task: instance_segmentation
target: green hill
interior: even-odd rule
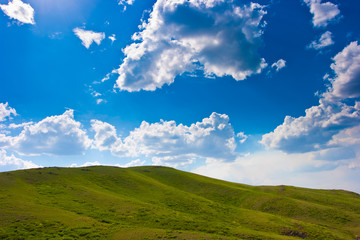
[[[304,239],[355,239],[360,233],[360,196],[354,193],[336,190],[316,190],[286,186],[266,187],[256,187],[217,180],[165,167],[145,167],[123,168],[98,166],[83,168],[46,168],[0,173],[0,239]]]

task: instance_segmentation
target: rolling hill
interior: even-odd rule
[[[285,186],[250,186],[217,180],[165,167],[142,167],[124,168],[98,166],[82,168],[43,168],[0,173],[0,239],[356,239],[360,232],[360,196],[354,193],[340,190],[317,190]]]

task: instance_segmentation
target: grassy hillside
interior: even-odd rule
[[[84,168],[48,168],[0,173],[0,239],[211,239],[355,239],[360,233],[360,195],[351,192],[330,190],[316,190],[284,186],[270,187],[256,187],[222,181],[163,167],[146,167],[122,168],[97,166]]]

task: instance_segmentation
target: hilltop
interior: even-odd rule
[[[142,167],[124,168],[97,166],[83,168],[43,168],[0,173],[0,239],[159,239],[355,239],[360,233],[360,196],[354,193],[340,190],[317,190],[285,186],[250,186],[213,179],[165,167]]]

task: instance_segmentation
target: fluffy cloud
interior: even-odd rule
[[[90,49],[89,48],[94,41],[97,45],[100,45],[102,40],[105,38],[105,33],[89,31],[80,28],[77,28],[73,29],[73,31],[77,37],[81,40],[83,45],[88,49]]]
[[[14,137],[7,137],[8,143],[7,148],[14,150],[20,154],[27,155],[52,154],[55,155],[73,155],[82,153],[90,146],[91,142],[86,133],[86,132],[81,129],[81,124],[74,120],[73,110],[67,110],[64,114],[56,116],[47,117],[39,122],[31,125],[26,125],[19,135]]]
[[[16,110],[8,106],[8,103],[0,103],[0,122],[7,120],[5,119],[11,117],[11,115],[17,116],[15,115],[17,115]]]
[[[117,87],[125,91],[153,90],[160,88],[165,84],[171,84],[177,75],[194,70],[197,67],[202,66],[206,74],[220,76],[230,75],[237,80],[242,80],[251,75],[260,72],[266,65],[265,60],[259,57],[258,50],[261,43],[262,27],[262,18],[266,13],[263,6],[253,3],[249,5],[239,6],[233,1],[215,0],[217,1],[193,0],[187,1],[183,0],[175,1],[158,0],[155,4],[147,22],[143,22],[140,32],[135,33],[132,37],[135,42],[128,46],[123,50],[125,57],[120,67],[117,71],[119,75],[117,82]]]
[[[272,68],[276,68],[276,71],[278,71],[286,66],[286,61],[282,59],[279,59],[279,60],[271,65]]]
[[[186,126],[181,124],[177,125],[174,121],[163,121],[151,124],[144,121],[139,127],[130,132],[129,136],[122,140],[117,136],[115,128],[109,124],[96,120],[92,120],[92,128],[95,132],[95,137],[93,147],[102,150],[109,150],[115,155],[136,157],[140,156],[151,157],[154,163],[174,166],[178,166],[192,163],[197,158],[213,157],[225,161],[230,161],[235,159],[236,155],[234,151],[236,147],[234,130],[229,122],[229,117],[224,114],[213,113],[210,117],[205,119],[190,126]]]
[[[31,24],[35,24],[34,17],[34,10],[31,6],[30,4],[24,3],[20,0],[13,0],[6,5],[0,4],[0,7],[4,13],[12,19],[15,19],[22,23]]]
[[[8,156],[5,150],[1,149],[0,150],[0,166],[13,167],[16,169],[22,169],[37,168],[41,167],[29,161],[26,161],[18,158],[13,155]]]
[[[340,143],[339,137],[343,131],[351,131],[360,125],[360,103],[356,101],[352,104],[343,102],[343,100],[360,97],[360,47],[356,42],[352,42],[333,58],[334,62],[331,66],[335,74],[334,78],[330,79],[331,84],[326,92],[322,95],[318,106],[314,106],[306,110],[305,116],[294,118],[287,116],[282,125],[278,126],[274,131],[263,136],[261,141],[267,148],[278,149],[289,153],[296,152],[305,152],[337,147],[339,144],[334,144],[335,140]]]
[[[330,103],[320,99],[320,103],[318,106],[314,106],[306,110],[306,116],[295,118],[288,116],[285,118],[284,123],[276,128],[273,132],[266,134],[262,137],[261,143],[268,147],[268,148],[277,149],[290,153],[297,152],[305,152],[318,150],[330,147],[329,141],[342,130],[358,125],[360,122],[360,111],[355,107],[340,103]]]
[[[121,141],[118,137],[116,131],[115,127],[107,123],[97,120],[91,120],[91,125],[92,129],[95,133],[93,144],[92,148],[97,149],[101,151],[106,150],[111,150],[111,148],[116,142]]]
[[[322,0],[304,0],[305,3],[310,7],[310,11],[313,15],[313,25],[316,27],[325,27],[329,24],[328,23],[335,19],[340,13],[338,6],[330,2],[328,2],[322,3]]]
[[[319,40],[315,40],[313,41],[309,44],[308,48],[312,48],[317,50],[334,44],[334,41],[332,39],[332,33],[329,31],[327,31],[321,35]]]
[[[357,42],[352,42],[332,59],[335,61],[330,65],[335,74],[335,78],[331,79],[331,86],[329,90],[325,95],[326,98],[334,98],[334,97],[342,99],[351,98],[356,98],[360,97],[360,47]]]

